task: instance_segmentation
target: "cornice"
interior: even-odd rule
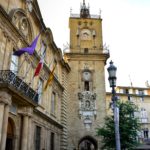
[[[36,109],[32,110],[43,118],[47,120],[49,122],[57,127],[62,130],[63,128],[63,126],[59,123],[51,118],[40,111]]]

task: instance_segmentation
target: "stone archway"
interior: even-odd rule
[[[13,150],[14,148],[14,123],[12,119],[10,118],[8,118],[8,122],[7,131],[6,146],[5,150]]]
[[[79,141],[78,148],[80,150],[97,150],[98,147],[97,142],[93,137],[90,136],[86,136],[84,137]]]

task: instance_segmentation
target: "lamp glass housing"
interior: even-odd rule
[[[109,78],[110,87],[116,87],[116,74],[117,68],[114,66],[112,61],[111,60],[110,65],[107,70],[108,70],[109,76],[109,77],[108,80]]]

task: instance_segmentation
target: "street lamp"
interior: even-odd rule
[[[109,78],[108,78],[110,85],[110,86],[112,89],[112,100],[113,106],[114,118],[115,134],[116,146],[116,150],[120,150],[120,140],[119,125],[119,111],[117,105],[116,107],[116,102],[117,100],[115,88],[116,86],[116,78],[117,80],[116,75],[117,68],[114,66],[112,61],[111,60],[110,65],[107,69],[109,74]]]

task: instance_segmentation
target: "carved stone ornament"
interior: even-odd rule
[[[80,110],[85,111],[85,110],[89,110],[94,111],[95,109],[95,103],[96,97],[96,93],[94,93],[89,91],[85,91],[81,93],[78,93],[78,97],[80,101],[81,105],[80,106]]]
[[[89,130],[91,128],[93,120],[96,118],[96,93],[94,93],[90,91],[86,91],[78,93],[79,103],[79,116],[81,120],[83,120],[84,125],[87,130]]]
[[[31,12],[32,12],[33,8],[32,2],[34,1],[31,0],[26,0],[26,6],[28,11]]]
[[[13,24],[17,27],[20,32],[22,32],[26,39],[27,38],[29,41],[32,40],[32,34],[31,25],[27,16],[25,12],[23,11],[25,10],[19,9],[15,9],[11,11],[10,14],[10,15],[12,19]]]

